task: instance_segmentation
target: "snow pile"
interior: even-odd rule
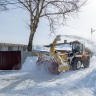
[[[27,72],[31,72],[32,70],[36,69],[36,62],[34,62],[38,59],[35,57],[27,57],[23,65],[22,66],[21,70],[19,71],[25,72],[23,71]]]
[[[36,77],[44,79],[45,77],[45,79],[49,78],[51,78],[49,77],[54,75],[50,73],[49,72],[44,62],[43,64],[42,62],[41,66],[37,66],[36,63],[38,57],[27,57],[27,58],[24,64],[23,64],[21,69],[20,72],[27,72],[32,74],[32,76],[38,76]]]

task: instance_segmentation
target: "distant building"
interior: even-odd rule
[[[26,51],[27,47],[27,45],[20,44],[16,44],[4,43],[1,42],[0,45],[0,51]]]
[[[55,47],[56,46],[61,45],[63,44],[67,44],[66,45],[71,43],[66,41],[68,40],[64,40],[64,42],[62,43],[56,43]],[[48,45],[44,45],[44,47],[51,47],[52,44]]]

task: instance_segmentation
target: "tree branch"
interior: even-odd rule
[[[29,7],[25,5],[27,4],[23,4],[25,3],[20,0],[18,0],[28,11],[31,11],[27,8]]]
[[[47,3],[42,7],[44,8],[48,5],[53,3],[60,2],[65,2],[63,0],[61,1],[57,0],[59,1],[53,0],[55,1],[49,1],[51,2],[47,1],[44,1]]]
[[[68,10],[65,12],[61,12],[57,13],[59,12],[55,13],[47,13],[40,16],[41,17],[51,15],[59,15],[63,14],[63,15],[67,13],[72,12],[72,10]]]

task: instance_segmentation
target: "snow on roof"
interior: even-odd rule
[[[60,50],[72,50],[72,46],[69,44],[64,44],[60,45],[56,45],[55,48],[55,49]]]
[[[69,44],[59,44],[61,45],[57,45],[56,44],[55,49],[62,50],[72,50],[72,46]],[[50,47],[44,47],[40,45],[34,45],[33,48],[33,50],[44,51],[48,51],[49,53]]]
[[[49,48],[48,47],[44,47],[40,45],[33,45],[33,50],[44,51],[49,51]]]

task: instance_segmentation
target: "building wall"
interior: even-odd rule
[[[8,51],[8,46],[2,46],[1,50],[0,51]]]
[[[25,51],[21,51],[21,63],[22,65],[25,61],[27,57],[34,56],[34,53]]]
[[[2,50],[2,46],[0,46],[0,52]]]
[[[22,51],[23,51],[23,47],[19,46],[19,50]]]
[[[24,50],[23,46],[0,46],[0,51],[27,51],[25,50]],[[26,48],[25,47],[25,49],[26,49]]]
[[[13,46],[13,51],[18,51],[18,46]]]

